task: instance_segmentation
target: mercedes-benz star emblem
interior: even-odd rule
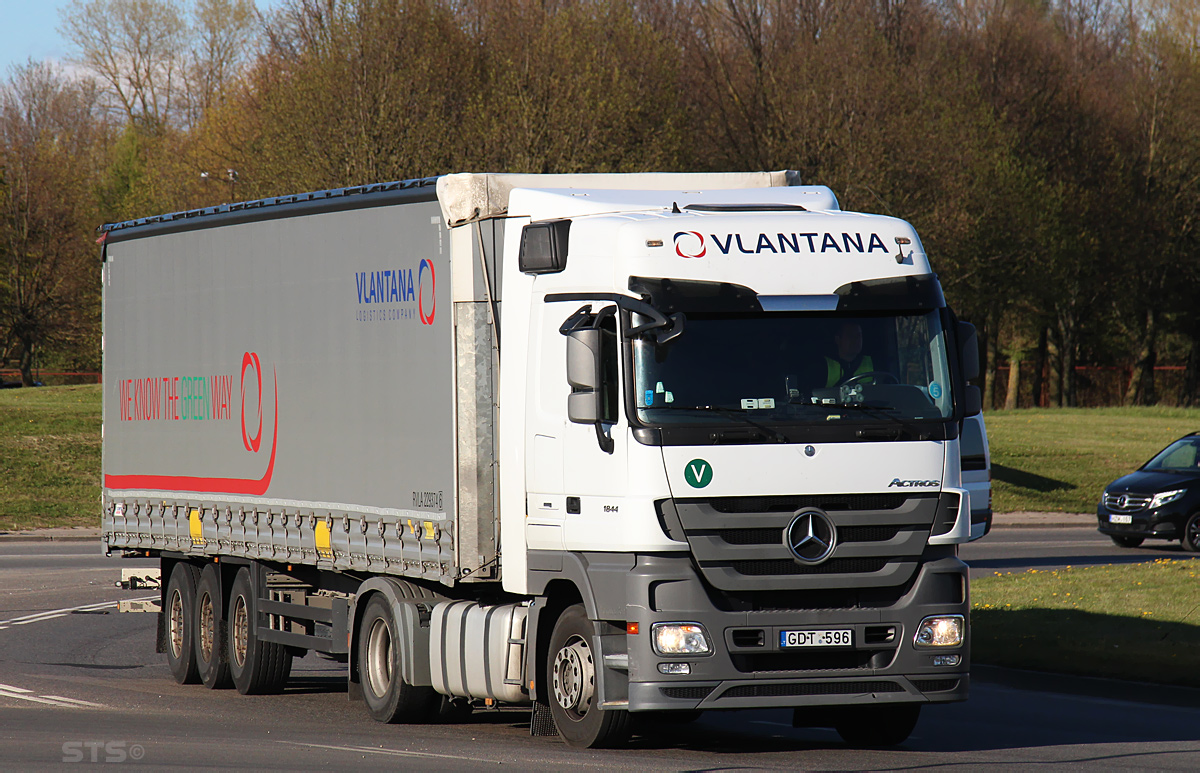
[[[784,542],[797,560],[807,564],[818,564],[826,560],[833,552],[836,542],[836,529],[830,519],[823,511],[813,509],[799,512],[784,531]]]

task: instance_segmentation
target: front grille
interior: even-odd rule
[[[806,507],[817,507],[827,511],[893,510],[902,506],[909,497],[904,494],[855,494],[851,495],[804,495],[780,497],[727,497],[708,500],[709,505],[718,512],[730,514],[741,513],[784,512],[791,513]]]
[[[858,682],[828,682],[751,685],[744,685],[732,687],[725,691],[719,698],[779,697],[819,695],[845,695],[902,692],[903,688],[894,682],[882,681],[862,681]]]
[[[665,687],[661,688],[662,693],[667,697],[679,699],[694,700],[703,700],[716,688],[712,686],[693,686],[691,687]]]
[[[894,650],[842,650],[836,651],[788,652],[770,652],[730,655],[735,668],[742,673],[853,670],[887,667],[894,657]]]
[[[752,529],[724,529],[716,532],[719,537],[731,545],[755,545],[778,544],[783,540],[783,530],[776,528],[756,528]],[[848,526],[839,530],[838,537],[841,543],[871,542],[884,542],[892,539],[901,531],[899,526]]]
[[[854,573],[863,574],[878,572],[888,564],[887,559],[880,558],[870,559],[834,559],[818,565],[805,565],[791,559],[758,561],[735,561],[730,563],[731,568],[737,573],[748,576],[783,575],[846,574]]]
[[[954,495],[930,493],[885,493],[676,499],[672,510],[701,572],[709,584],[718,590],[744,592],[764,590],[768,585],[779,591],[818,591],[835,596],[837,589],[895,588],[907,584],[914,574],[939,511],[954,510]],[[821,564],[809,565],[796,560],[783,537],[798,510],[817,506],[825,512],[837,531],[833,554]],[[859,599],[839,600],[835,606],[858,605]]]
[[[1128,494],[1106,494],[1103,498],[1103,505],[1111,512],[1126,513],[1145,509],[1152,500],[1152,495]]]
[[[926,679],[924,680],[912,680],[913,685],[919,690],[924,693],[950,691],[956,689],[959,685],[960,679]]]

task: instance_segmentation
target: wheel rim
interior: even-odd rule
[[[206,593],[200,598],[200,610],[198,632],[200,650],[202,659],[206,662],[211,660],[213,647],[214,610],[211,596]]]
[[[1200,517],[1193,517],[1188,523],[1185,530],[1185,538],[1192,549],[1195,550],[1200,546]]]
[[[375,619],[368,636],[366,666],[367,683],[374,696],[381,698],[387,694],[391,687],[392,676],[391,659],[391,637],[388,625],[383,619]]]
[[[585,639],[577,635],[573,635],[556,654],[553,669],[553,688],[555,699],[559,706],[570,714],[579,717],[584,716],[590,708],[594,690],[594,665],[590,648]]]
[[[183,653],[183,631],[185,626],[182,594],[179,589],[174,589],[169,607],[169,638],[172,654],[175,659],[181,658]]]
[[[233,647],[233,657],[238,667],[244,666],[247,657],[249,624],[245,600],[241,595],[236,598],[232,619]]]

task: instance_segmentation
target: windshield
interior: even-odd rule
[[[942,420],[953,415],[946,341],[938,311],[886,312],[853,314],[826,312],[689,313],[684,333],[662,344],[647,336],[633,341],[636,408],[639,420],[648,425],[755,423],[768,424]]]
[[[1189,437],[1176,441],[1160,452],[1143,467],[1144,470],[1179,471],[1197,471],[1197,449],[1200,444],[1200,437]]]

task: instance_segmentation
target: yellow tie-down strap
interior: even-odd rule
[[[314,531],[316,550],[320,558],[333,559],[333,554],[330,529],[328,521],[324,519],[319,519],[316,524]]]
[[[203,527],[199,510],[195,508],[189,508],[189,518],[190,536],[194,547],[202,547],[207,544],[203,536]]]

